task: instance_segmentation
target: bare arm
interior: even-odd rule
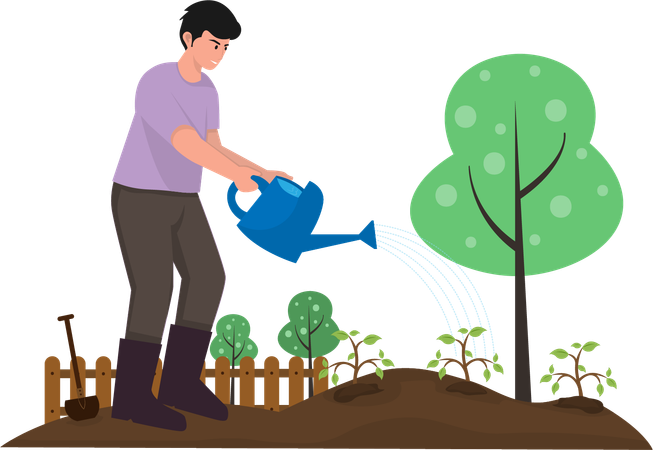
[[[244,158],[232,151],[223,146],[222,145],[219,134],[217,129],[207,130],[206,142],[211,145],[214,149],[218,150],[221,154],[228,158],[236,164],[240,166],[248,167],[258,171],[262,173],[265,169]]]
[[[175,129],[171,136],[171,142],[174,148],[191,161],[231,180],[235,182],[239,190],[245,192],[250,192],[256,190],[258,186],[250,177],[253,175],[260,175],[261,172],[250,167],[240,165],[214,148],[200,137],[194,128],[188,125],[182,125]]]

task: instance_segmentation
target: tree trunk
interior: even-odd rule
[[[525,280],[523,260],[523,244],[520,252],[516,252],[515,298],[515,398],[520,401],[531,402],[530,368],[527,315]],[[519,254],[521,253],[521,269],[517,269]]]
[[[521,201],[522,195],[520,181],[520,173],[518,151],[517,116],[515,104],[515,237],[514,241],[515,259],[515,398],[520,401],[531,402],[530,370],[527,313],[525,278],[524,246]]]
[[[230,404],[233,405],[235,404],[235,377],[231,377],[231,385],[230,400]],[[236,366],[232,366],[232,369],[236,368],[234,367]]]
[[[309,398],[313,396],[313,378],[311,377],[308,379],[309,383],[309,394],[308,396]],[[312,361],[310,347],[309,348],[309,359],[308,357],[309,365],[309,370],[313,370]]]

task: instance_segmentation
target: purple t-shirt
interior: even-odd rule
[[[113,179],[116,183],[130,187],[142,189],[195,193],[200,192],[202,167],[186,158],[171,145],[171,135],[176,128],[182,125],[191,125],[205,141],[207,130],[219,128],[219,116],[218,93],[209,77],[202,72],[200,81],[193,83],[184,80],[180,73],[176,62],[157,65],[144,74],[137,87],[135,105],[135,114]]]

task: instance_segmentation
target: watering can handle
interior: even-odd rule
[[[232,212],[237,218],[241,219],[247,213],[239,207],[236,201],[236,193],[239,191],[235,183],[232,183],[228,190],[227,196],[228,204]],[[263,193],[269,184],[266,180],[258,176],[252,175],[251,179],[257,183],[260,192]]]

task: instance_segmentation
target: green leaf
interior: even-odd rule
[[[436,358],[439,359],[441,358],[441,353],[439,349],[436,354]]]
[[[465,355],[471,358],[473,358],[473,355],[471,351],[467,350],[465,350]]]
[[[439,362],[439,360],[432,360],[428,363],[427,368],[434,368],[438,366]]]
[[[612,387],[616,389],[617,387],[616,381],[615,380],[611,378],[607,378],[606,382],[608,386]]]
[[[459,333],[466,334],[468,333],[468,330],[466,328],[462,328],[458,330]]]
[[[582,350],[588,352],[589,352],[593,351],[596,347],[600,345],[600,344],[597,343],[592,341],[590,341],[583,345]]]
[[[379,353],[379,358],[382,358],[380,359],[384,358],[384,353],[381,349]]]
[[[485,371],[483,373],[484,378],[485,376],[486,382],[489,381],[490,377],[491,377],[491,373],[489,369],[485,369]]]
[[[365,338],[363,342],[367,345],[372,345],[382,338],[379,337],[379,336],[372,334],[370,334]]]
[[[603,385],[599,383],[597,386],[597,390],[599,394],[600,397],[604,392],[604,388]]]
[[[390,359],[383,359],[382,362],[383,365],[387,367],[395,367],[393,363]]]
[[[544,382],[548,382],[551,381],[552,377],[553,376],[549,374],[542,376],[540,383]]]
[[[555,356],[559,359],[564,359],[569,355],[568,352],[563,349],[557,349],[550,353],[551,354]]]
[[[444,368],[440,369],[439,374],[439,378],[442,379],[446,374],[446,368],[442,367]]]
[[[355,339],[359,336],[360,336],[361,332],[362,331],[357,328],[352,328],[349,332],[349,336],[350,336]]]
[[[553,394],[555,395],[555,394],[559,389],[559,383],[557,382],[553,384],[552,389]]]
[[[609,368],[607,372],[606,371],[606,376],[609,377],[611,376],[612,372],[610,368]]]
[[[578,367],[579,371],[586,372],[586,370],[584,366],[583,365],[579,365]]]
[[[444,334],[437,338],[437,340],[441,340],[444,344],[449,345],[454,343],[455,342],[455,338],[452,336],[448,334]]]
[[[549,363],[549,365],[546,369],[552,376],[555,372],[556,371],[555,364],[551,363]]]
[[[337,385],[339,378],[339,376],[338,375],[334,373],[332,377],[332,383],[335,385],[333,386]]]
[[[581,348],[581,344],[579,343],[575,343],[571,345],[572,347],[577,349],[580,348]]]
[[[375,372],[378,377],[379,375],[379,378],[383,379],[384,374],[382,370],[381,369],[377,367]]]
[[[340,340],[343,341],[343,340],[347,340],[349,337],[349,336],[346,332],[339,330],[331,334]]]
[[[355,358],[355,353],[350,353],[348,356],[348,361]]]
[[[487,331],[487,330],[481,327],[475,327],[470,331],[470,335],[473,337],[477,337],[481,335],[483,332]]]
[[[493,362],[497,363],[496,362],[498,361],[498,357],[499,358],[497,353],[496,352],[493,358]]]
[[[322,369],[319,374],[319,378],[317,379],[321,379],[327,376],[328,376],[328,369]]]
[[[498,362],[492,363],[492,370],[496,373],[502,376],[505,376],[506,372],[506,369],[501,362],[497,361]]]
[[[322,363],[323,367],[327,368],[328,366],[327,360],[323,358],[322,361]]]

